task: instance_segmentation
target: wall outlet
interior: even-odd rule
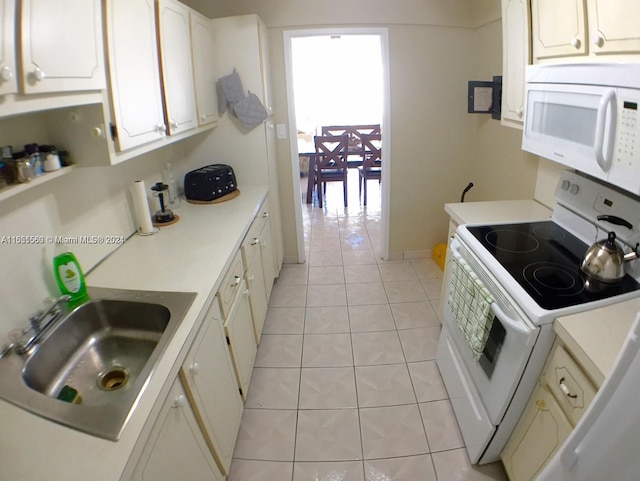
[[[276,134],[278,139],[287,139],[286,124],[277,124],[276,127]]]

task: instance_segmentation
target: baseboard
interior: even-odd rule
[[[405,251],[404,254],[403,258],[406,260],[421,259],[431,258],[433,253],[429,250],[419,250],[417,251]]]

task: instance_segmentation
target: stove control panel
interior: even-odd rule
[[[570,172],[563,172],[554,197],[560,207],[578,215],[587,230],[582,236],[591,239],[605,237],[607,232],[615,231],[619,240],[630,246],[634,246],[636,242],[640,242],[640,198],[590,178]],[[619,217],[627,221],[632,225],[632,229],[605,221],[597,221],[598,215],[609,215]]]

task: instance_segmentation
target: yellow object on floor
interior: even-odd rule
[[[433,247],[432,252],[432,256],[434,260],[438,265],[443,272],[444,268],[446,259],[447,243],[438,243]]]

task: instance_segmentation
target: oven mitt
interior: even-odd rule
[[[219,107],[220,113],[224,113],[228,107],[232,107],[237,103],[245,99],[244,91],[240,77],[234,68],[232,73],[226,76],[222,77],[218,80],[219,92],[221,96],[221,102],[219,102]]]
[[[264,106],[258,97],[250,91],[248,96],[233,105],[233,109],[236,115],[248,129],[252,129],[258,126],[268,118],[268,114]]]

